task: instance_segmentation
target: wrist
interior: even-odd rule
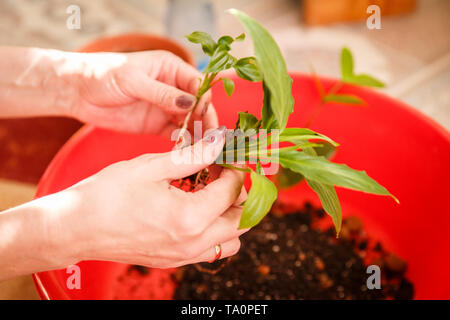
[[[84,221],[80,223],[75,217],[79,214],[80,200],[76,192],[68,189],[57,193],[37,199],[30,203],[30,207],[34,208],[41,230],[45,235],[42,239],[46,246],[44,250],[49,252],[44,254],[53,268],[61,268],[78,262],[83,260],[80,242],[84,239],[78,239],[80,233],[76,230],[82,229]]]
[[[44,115],[55,116],[63,116],[68,115],[70,108],[77,96],[78,89],[76,85],[72,85],[76,82],[77,69],[81,69],[81,61],[72,61],[71,53],[54,50],[31,48],[9,47],[0,47],[0,68],[2,72],[0,76],[0,116],[15,117],[40,116]]]
[[[77,248],[69,221],[72,211],[76,209],[76,200],[65,191],[35,200],[15,208],[0,213],[0,236],[2,240],[0,244],[0,278],[7,278],[15,276],[48,270],[64,268],[81,260],[81,256]]]

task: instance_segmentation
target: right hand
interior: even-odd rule
[[[218,178],[200,190],[193,192],[186,192],[170,185],[171,181],[191,175],[212,164],[223,149],[225,128],[214,130],[202,140],[190,147],[162,154],[147,154],[134,159],[113,164],[91,177],[62,192],[67,199],[80,199],[69,214],[64,214],[51,224],[65,227],[60,229],[72,250],[72,260],[104,260],[162,268],[175,267],[192,263],[210,261],[216,256],[214,246],[220,242],[222,248],[222,258],[234,255],[240,248],[239,236],[249,229],[238,229],[242,208],[240,204],[245,200],[246,194],[243,184],[244,174],[237,170],[223,169]],[[178,165],[172,161],[174,153],[184,158],[193,156],[196,161],[186,161]]]

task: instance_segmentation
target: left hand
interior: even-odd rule
[[[202,74],[180,58],[167,51],[147,51],[132,53],[93,53],[83,54],[85,61],[78,85],[79,97],[72,105],[69,115],[83,121],[97,126],[120,131],[157,134],[170,137],[174,129],[179,128],[185,116],[194,105],[195,101],[195,95],[199,87]],[[211,103],[211,95],[209,91],[201,98],[191,119],[203,121],[203,131],[218,126],[217,116],[214,108]]]

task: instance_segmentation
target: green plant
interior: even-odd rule
[[[351,52],[348,48],[344,47],[341,51],[341,60],[340,64],[341,70],[341,80],[336,82],[331,89],[326,92],[312,67],[311,66],[313,79],[321,99],[319,104],[315,109],[305,126],[309,127],[319,114],[322,108],[328,103],[334,103],[352,105],[365,105],[365,102],[359,97],[355,95],[338,93],[344,84],[354,84],[363,86],[383,88],[386,85],[372,76],[367,74],[354,74],[354,65],[353,56]]]
[[[384,83],[367,74],[354,74],[354,67],[353,56],[351,52],[348,48],[344,47],[341,51],[340,68],[341,66],[341,80],[339,80],[326,92],[316,73],[311,65],[313,80],[320,98],[319,104],[314,108],[312,113],[304,127],[310,127],[320,113],[324,106],[330,103],[340,104],[354,106],[365,106],[365,100],[355,95],[338,93],[344,84],[354,84],[364,86],[381,88],[385,86]],[[276,180],[279,188],[288,188],[302,181],[304,177],[301,174],[286,168],[281,168],[279,172],[276,176]],[[325,142],[321,148],[315,148],[316,153],[329,159],[336,153],[336,147],[329,143]]]
[[[223,78],[215,79],[219,72],[233,68],[239,77],[254,82],[261,82],[264,94],[261,119],[247,112],[239,112],[234,134],[227,137],[227,142],[221,156],[244,154],[245,167],[235,167],[232,162],[219,163],[223,166],[251,173],[252,186],[244,205],[240,228],[254,227],[268,213],[277,196],[277,186],[264,175],[264,165],[273,162],[277,163],[282,167],[302,175],[308,184],[318,195],[325,211],[331,216],[338,235],[341,227],[342,215],[340,204],[335,190],[335,186],[381,195],[387,195],[396,198],[363,171],[357,171],[345,165],[331,162],[324,156],[324,149],[333,150],[329,146],[338,147],[337,143],[325,136],[306,128],[285,128],[289,117],[293,110],[294,102],[291,91],[292,80],[288,74],[284,59],[278,46],[268,31],[257,22],[241,11],[233,9],[228,11],[238,18],[252,39],[254,47],[255,57],[235,58],[229,52],[234,41],[244,40],[244,33],[237,37],[223,36],[216,42],[207,33],[197,31],[187,36],[188,41],[201,44],[204,53],[210,56],[210,61],[204,72],[204,77],[197,95],[197,100],[216,83],[221,80],[228,95],[233,94],[234,86],[232,79]],[[343,61],[345,72],[344,82],[357,82],[374,83],[374,79],[365,75],[354,75],[351,61],[346,51]],[[323,102],[340,100],[344,98],[334,93],[324,95]],[[288,147],[260,148],[260,146],[271,146],[274,141],[289,143]],[[196,105],[186,117],[183,127],[185,131],[190,117]],[[251,161],[257,164],[254,169],[247,164]],[[233,141],[231,151],[227,146]]]

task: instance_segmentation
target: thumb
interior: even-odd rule
[[[225,141],[226,126],[223,126],[208,132],[203,139],[194,144],[187,147],[169,152],[152,159],[152,164],[154,164],[156,168],[155,172],[157,172],[161,179],[173,180],[186,177],[196,173],[214,163],[222,151]]]
[[[181,90],[175,87],[158,81],[145,76],[140,76],[139,79],[133,79],[133,81],[128,81],[125,85],[125,89],[126,93],[134,97],[148,102],[154,106],[162,109],[166,112],[172,114],[185,114],[195,105],[196,97],[189,93]]]

